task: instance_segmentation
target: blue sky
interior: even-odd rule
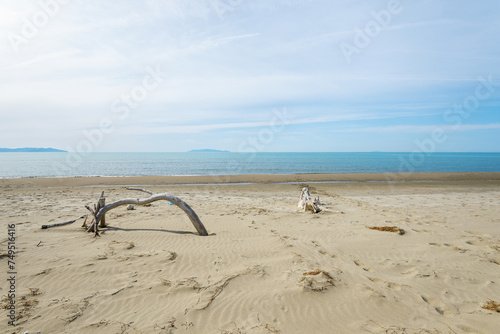
[[[498,20],[500,2],[493,0],[474,2],[463,0],[426,1],[284,0],[171,0],[119,1],[19,0],[0,2],[0,111],[0,147],[51,147],[84,152],[129,151],[182,151],[205,148],[239,151],[438,151],[500,152],[500,24]]]

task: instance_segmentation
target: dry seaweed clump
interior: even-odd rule
[[[403,235],[407,232],[403,229],[399,228],[395,226],[368,226],[369,229],[375,230],[389,232],[398,233],[401,235]]]
[[[335,286],[334,282],[334,278],[326,271],[317,269],[313,271],[304,273],[302,279],[301,277],[300,282],[305,289],[309,289],[313,291],[318,292],[325,290],[330,286]]]
[[[493,311],[500,313],[500,303],[489,300],[486,304],[481,307],[484,309],[485,309]]]
[[[30,316],[30,310],[34,307],[39,303],[37,300],[30,300],[25,296],[21,296],[16,303],[18,308],[15,320],[13,319],[17,326],[21,323],[19,321],[23,322],[27,320]],[[0,307],[7,310],[12,303],[13,299],[4,296],[0,303]],[[38,289],[36,289],[38,293],[37,294],[40,294]]]

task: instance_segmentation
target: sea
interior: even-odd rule
[[[62,153],[0,153],[0,178],[78,177],[105,176],[138,176],[159,175],[164,176],[187,175],[286,174],[315,173],[411,173],[434,172],[500,172],[500,153],[435,153],[413,152],[390,153],[380,152],[358,153],[249,153],[215,152],[157,153],[99,153],[83,154],[76,152]]]

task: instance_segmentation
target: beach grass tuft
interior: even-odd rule
[[[482,306],[483,309],[491,310],[489,311],[494,311],[500,313],[500,303],[491,300]]]
[[[399,228],[395,226],[368,226],[366,227],[373,230],[389,232],[398,233],[401,235],[403,235],[407,232],[403,229]]]

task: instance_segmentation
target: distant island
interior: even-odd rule
[[[229,152],[231,151],[223,150],[206,149],[199,149],[195,150],[187,151],[190,153],[198,153],[202,152],[204,153],[211,152],[211,153],[215,152],[222,153]]]
[[[4,153],[5,152],[44,152],[42,153],[51,152],[67,152],[67,151],[55,149],[53,148],[17,148],[13,149],[5,148],[0,148],[0,152]]]

